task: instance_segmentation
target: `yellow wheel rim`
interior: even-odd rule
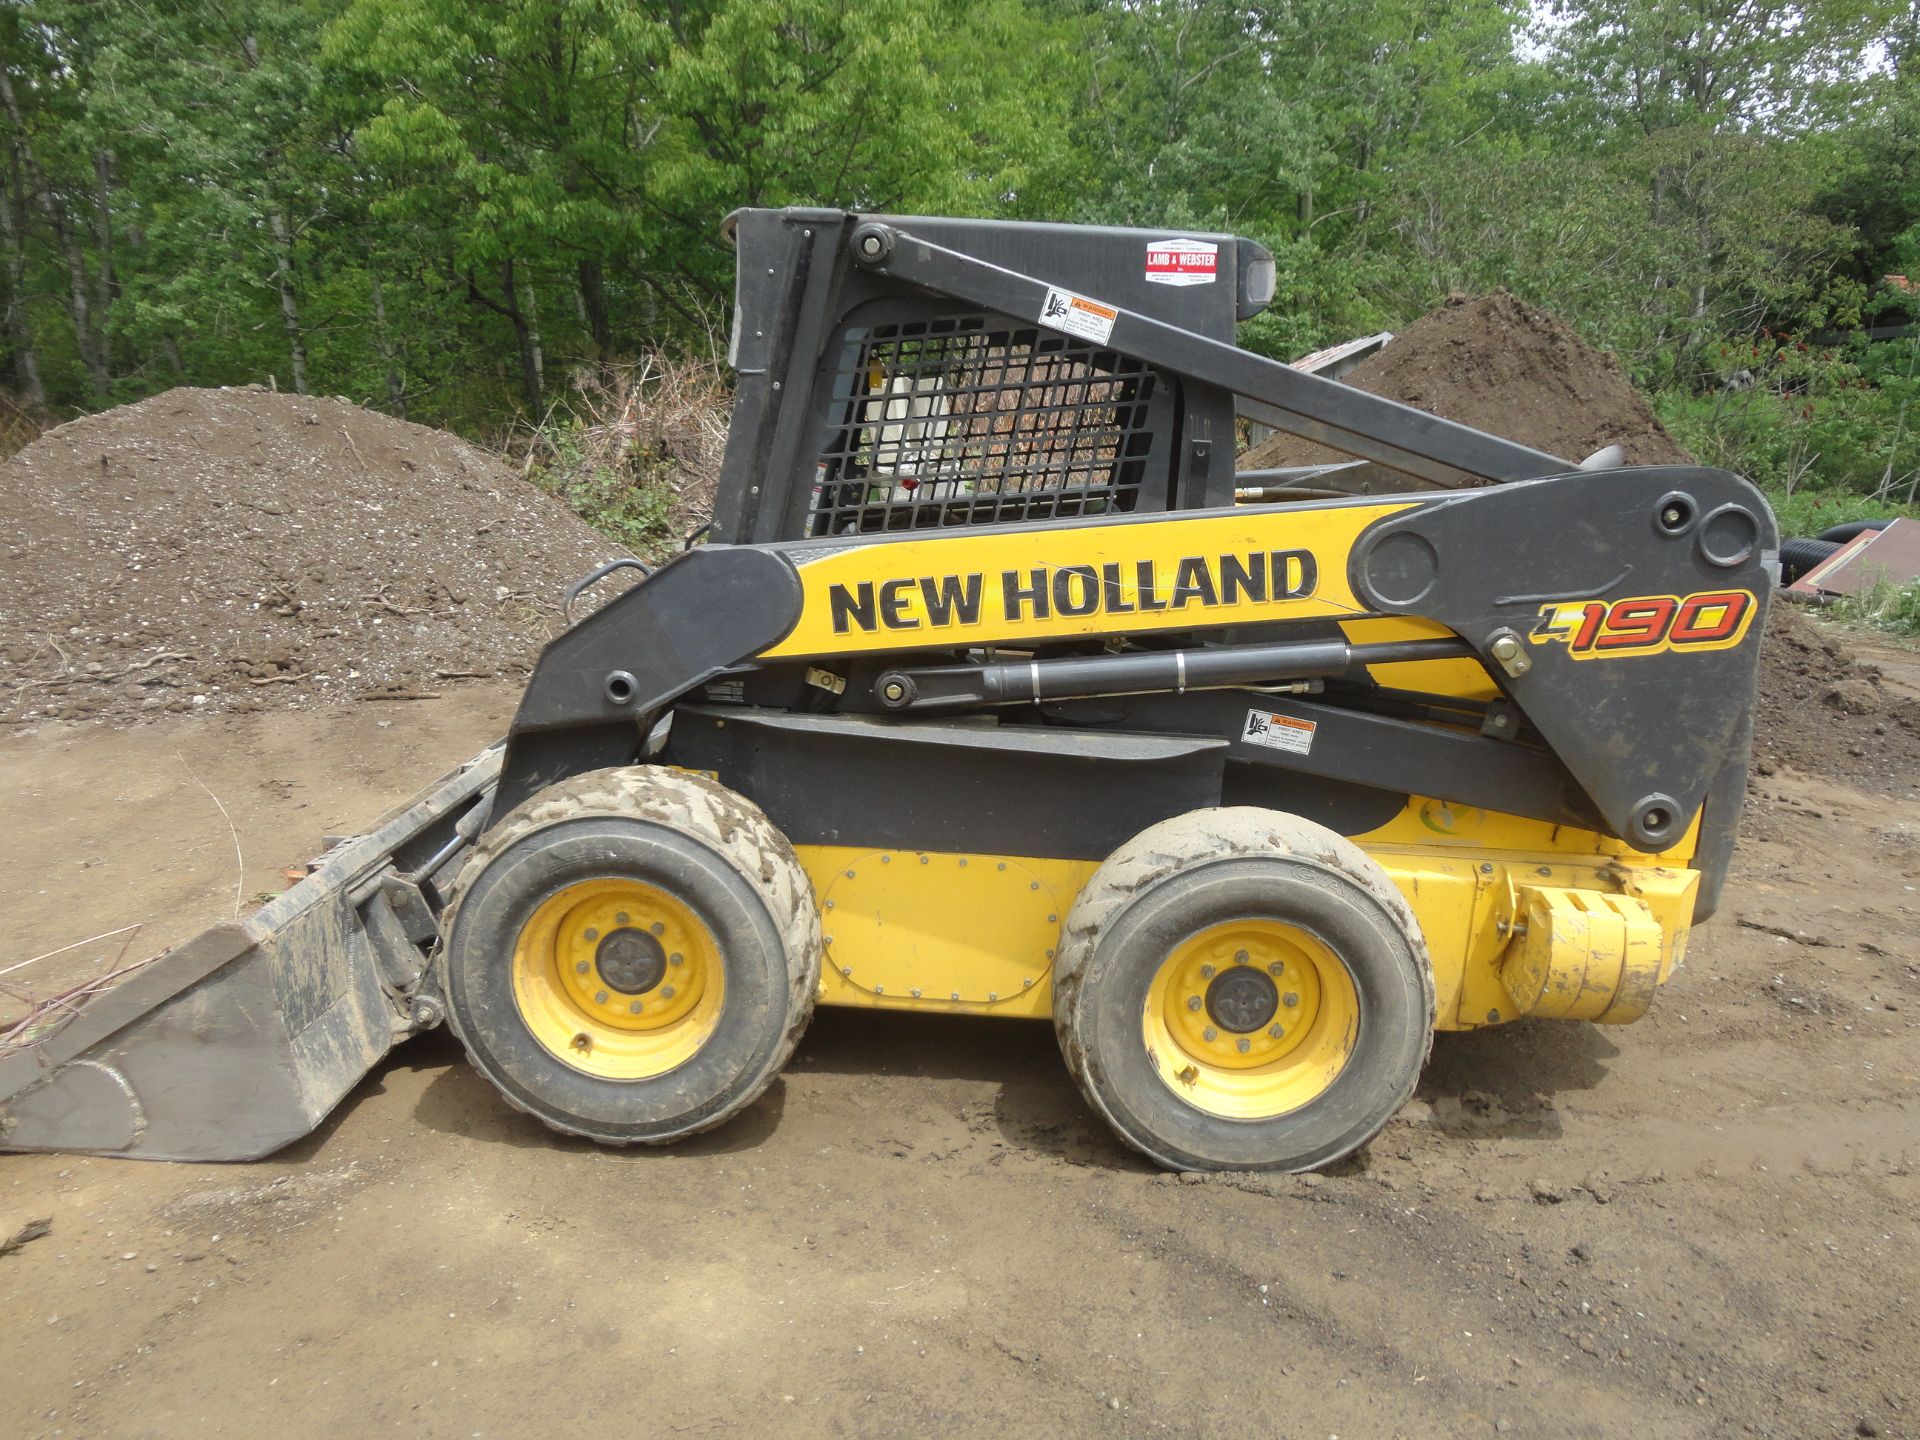
[[[521,1017],[541,1046],[573,1068],[600,1079],[641,1080],[668,1073],[696,1054],[718,1024],[724,999],[724,969],[713,932],[688,905],[657,887],[632,879],[608,878],[570,884],[543,902],[521,930],[512,957],[513,993]]]
[[[1170,951],[1152,977],[1141,1020],[1148,1053],[1165,1083],[1184,1100],[1210,1115],[1243,1120],[1269,1119],[1298,1109],[1326,1092],[1353,1052],[1359,1022],[1359,998],[1349,971],[1323,942],[1301,928],[1274,919],[1248,918],[1224,922],[1193,934]]]

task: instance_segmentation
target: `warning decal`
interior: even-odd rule
[[[1282,714],[1252,710],[1248,714],[1241,738],[1243,742],[1303,755],[1310,752],[1317,728],[1316,722]]]
[[[1144,278],[1147,282],[1177,286],[1190,286],[1212,283],[1218,276],[1218,247],[1217,243],[1185,238],[1149,242],[1147,247]]]
[[[1039,320],[1047,326],[1098,344],[1107,344],[1119,313],[1117,308],[1065,290],[1050,287],[1047,292]]]

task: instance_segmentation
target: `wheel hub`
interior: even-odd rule
[[[614,930],[601,939],[595,952],[595,966],[602,981],[611,989],[630,995],[645,994],[660,984],[666,972],[667,956],[664,947],[650,934],[642,930],[624,927]]]
[[[1265,970],[1242,964],[1218,972],[1207,986],[1204,998],[1206,1012],[1220,1029],[1243,1035],[1263,1029],[1272,1022],[1279,1008],[1280,996],[1278,986]]]

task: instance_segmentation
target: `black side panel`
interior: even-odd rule
[[[1458,495],[1379,522],[1362,535],[1349,561],[1355,595],[1382,613],[1431,617],[1470,642],[1593,801],[1612,832],[1644,852],[1665,849],[1680,838],[1712,787],[1732,786],[1745,763],[1764,623],[1778,545],[1777,528],[1765,500],[1750,484],[1726,472],[1678,466],[1555,477]],[[1658,649],[1633,643],[1633,624],[1612,619],[1577,642],[1578,626],[1551,618],[1556,606],[1602,609],[1644,597],[1672,613],[1688,596],[1745,594],[1737,644],[1698,639]],[[1496,658],[1501,646],[1519,659],[1519,674]]]
[[[1283,805],[1349,835],[1363,833],[1397,814],[1410,793],[1554,823],[1591,828],[1599,823],[1564,766],[1551,753],[1454,727],[1424,724],[1303,699],[1227,690],[1139,698],[1125,723],[1159,731],[1210,733],[1231,740],[1231,759],[1247,766],[1285,770],[1299,777],[1287,790],[1304,797],[1331,782],[1335,794],[1370,793],[1373,802],[1363,807],[1348,802],[1338,821]],[[1286,715],[1313,724],[1311,747],[1305,754],[1249,743],[1243,737],[1249,711]]]
[[[1220,803],[1225,742],[1214,738],[1091,732],[1049,728],[888,721],[785,713],[732,706],[676,706],[666,760],[709,772],[765,809],[774,824],[794,842],[1101,860],[1126,840],[1160,819]]]
[[[535,668],[510,731],[492,818],[494,824],[534,792],[566,776],[631,760],[661,708],[687,691],[777,642],[797,622],[801,601],[799,579],[790,563],[774,551],[711,544],[685,553],[548,644]]]

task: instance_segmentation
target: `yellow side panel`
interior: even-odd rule
[[[1624,865],[1683,866],[1690,862],[1698,843],[1699,816],[1669,851],[1657,856],[1645,856],[1625,843],[1579,827],[1529,819],[1428,797],[1412,796],[1400,812],[1374,830],[1350,838],[1370,853],[1385,849],[1405,849],[1522,854],[1580,855],[1619,859]]]
[[[1098,862],[829,846],[799,846],[796,852],[814,884],[827,946],[819,1000],[827,1004],[1043,1018],[1050,1015],[1052,967],[1066,913]]]
[[[1494,699],[1501,693],[1477,658],[1456,659],[1403,662],[1368,667],[1368,673],[1378,684],[1390,688],[1483,701]],[[1455,638],[1455,632],[1436,622],[1416,617],[1375,617],[1341,622],[1341,628],[1348,640],[1356,644]]]
[[[822,1004],[1039,1018],[1050,1016],[1052,969],[1067,912],[1098,864],[1092,861],[831,846],[796,846],[820,905],[827,950],[819,997]],[[1698,876],[1680,860],[1621,854],[1589,832],[1472,811],[1461,836],[1432,828],[1434,802],[1414,799],[1405,815],[1360,841],[1408,900],[1426,940],[1435,980],[1437,1029],[1469,1029],[1516,1018],[1522,1009],[1501,978],[1522,888],[1544,886],[1630,896],[1644,902],[1660,927],[1658,980],[1663,984],[1685,952]],[[1427,844],[1380,843],[1383,835],[1418,831]]]
[[[1345,559],[1358,535],[1372,523],[1411,507],[1405,502],[1331,506],[1303,512],[1243,510],[1150,521],[1096,521],[1075,527],[1029,532],[977,529],[795,555],[804,594],[800,621],[765,657],[843,655],[865,651],[981,645],[1347,616],[1364,612],[1347,581]],[[1230,583],[1229,570],[1249,574],[1257,564],[1260,583]]]

